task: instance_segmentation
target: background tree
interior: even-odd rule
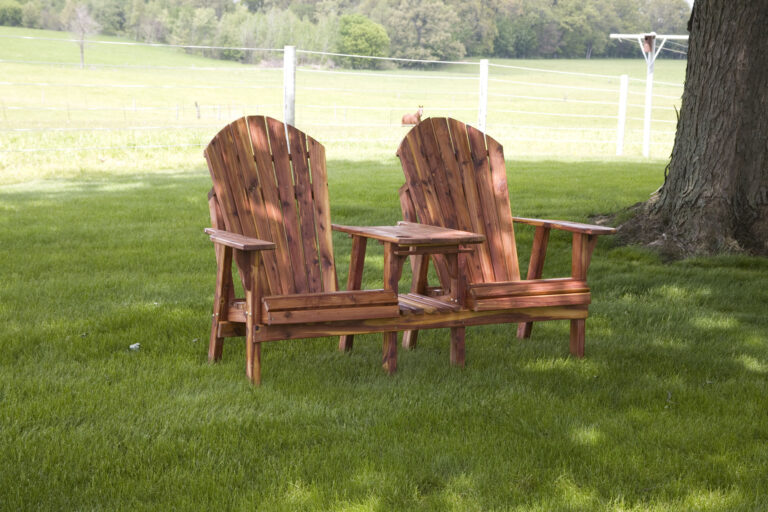
[[[402,0],[397,8],[392,11],[388,23],[388,30],[391,40],[392,53],[395,57],[431,60],[435,59],[444,60],[458,59],[464,56],[465,48],[455,35],[459,20],[453,9],[445,4],[440,0]]]
[[[65,9],[63,14],[67,22],[67,26],[77,39],[80,51],[81,68],[84,68],[84,51],[86,38],[91,35],[98,33],[100,28],[98,23],[94,20],[90,14],[87,6],[83,4],[68,4],[69,9]]]
[[[9,26],[18,26],[22,24],[22,6],[15,0],[0,0],[0,25]]]
[[[360,14],[344,15],[339,19],[338,53],[375,56],[387,56],[389,49],[390,41],[385,28],[381,25]],[[342,58],[339,62],[343,65],[356,69],[366,68],[371,69],[376,68],[379,61],[371,59],[349,58]]]
[[[657,195],[638,207],[638,214],[621,228],[627,238],[658,246],[670,255],[680,256],[745,250],[768,256],[768,86],[768,30],[768,3],[748,0],[696,0],[689,23],[690,37],[685,85],[676,136],[665,182]]]

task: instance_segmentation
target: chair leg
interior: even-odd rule
[[[412,270],[412,276],[411,293],[424,294],[428,286],[427,275],[430,259],[429,255],[418,255],[409,257]],[[402,344],[403,348],[408,350],[416,348],[418,337],[418,330],[403,331]]]
[[[233,253],[231,249],[217,243],[215,247],[217,263],[217,274],[214,297],[214,301],[211,330],[210,334],[208,358],[210,362],[218,361],[222,358],[223,343],[224,339],[218,336],[219,321],[226,320],[227,308],[227,304],[233,291],[231,273]]]
[[[526,338],[530,338],[533,325],[533,322],[526,322],[524,323],[519,323],[517,331],[517,337],[521,339]]]
[[[350,268],[348,278],[347,290],[360,290],[362,279],[365,255],[367,243],[367,238],[359,236],[354,236],[352,250],[350,257]],[[351,351],[353,347],[354,335],[341,335],[339,341],[339,351]]]
[[[585,354],[585,319],[570,320],[570,350],[571,354],[578,358],[583,358]]]
[[[397,368],[397,332],[385,332],[383,335],[383,351],[382,366],[389,375],[393,374]]]
[[[218,328],[219,324],[218,317],[215,313],[212,316],[212,321],[209,344],[208,361],[212,363],[221,359],[223,350],[223,338],[218,337]]]
[[[402,343],[402,347],[407,350],[414,349],[417,345],[418,333],[420,332],[417,330],[403,331]]]
[[[261,343],[253,340],[252,330],[249,330],[246,336],[246,374],[251,383],[257,386],[261,385]]]
[[[451,342],[450,347],[450,361],[453,366],[465,367],[465,327],[454,327],[450,329]]]

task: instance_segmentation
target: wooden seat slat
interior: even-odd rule
[[[383,290],[366,290],[344,291],[325,293],[302,294],[282,296],[266,296],[262,300],[266,311],[297,310],[319,308],[331,308],[360,307],[370,305],[391,305],[397,303],[397,297],[393,291]]]
[[[478,299],[467,297],[466,306],[473,311],[481,311],[520,308],[562,306],[591,304],[591,295],[588,293],[574,293],[547,295],[530,295],[499,297]]]
[[[557,278],[553,279],[531,280],[525,280],[495,283],[479,283],[468,286],[468,295],[476,299],[497,297],[514,296],[577,293],[588,292],[589,288],[586,282],[569,278]]]
[[[373,305],[361,307],[335,308],[320,308],[309,310],[293,310],[270,312],[264,312],[263,316],[265,325],[323,323],[356,320],[387,318],[398,317],[400,310],[396,303],[388,305]]]

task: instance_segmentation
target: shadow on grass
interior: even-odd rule
[[[337,353],[335,339],[273,343],[264,348],[264,386],[251,389],[243,374],[244,348],[241,339],[226,343],[223,363],[211,366],[205,362],[215,265],[211,246],[201,229],[208,225],[206,195],[210,181],[203,169],[193,171],[17,185],[0,191],[0,341],[0,427],[0,456],[14,464],[4,465],[0,479],[8,508],[208,508],[404,510],[594,510],[598,509],[723,510],[763,508],[768,440],[768,419],[765,414],[767,360],[764,276],[768,266],[763,259],[729,257],[664,264],[648,251],[600,243],[591,272],[593,302],[587,328],[587,359],[568,357],[568,322],[537,323],[531,340],[516,340],[513,326],[485,326],[467,330],[467,369],[449,367],[447,330],[423,332],[417,350],[400,352],[400,372],[390,379],[379,368],[381,336],[358,336],[352,354]],[[547,163],[510,182],[518,191],[515,213],[583,219],[614,204],[590,191],[584,204],[562,199],[551,183],[560,183],[562,190],[629,187],[627,202],[644,193],[650,178],[635,177],[630,187],[607,168],[586,163],[567,172]],[[329,162],[333,222],[345,224],[390,224],[399,219],[399,169],[375,163]],[[569,239],[554,237],[545,272],[556,276],[570,270]],[[345,283],[350,240],[334,235],[339,281]],[[376,287],[381,273],[380,248],[372,245],[364,282]],[[521,253],[530,246],[530,233],[520,230]]]

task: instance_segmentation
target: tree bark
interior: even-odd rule
[[[658,195],[640,207],[638,215],[622,227],[630,239],[657,246],[672,256],[746,251],[768,256],[768,29],[768,2],[748,0],[696,0],[689,23],[690,38],[686,79],[674,146],[665,182]]]

